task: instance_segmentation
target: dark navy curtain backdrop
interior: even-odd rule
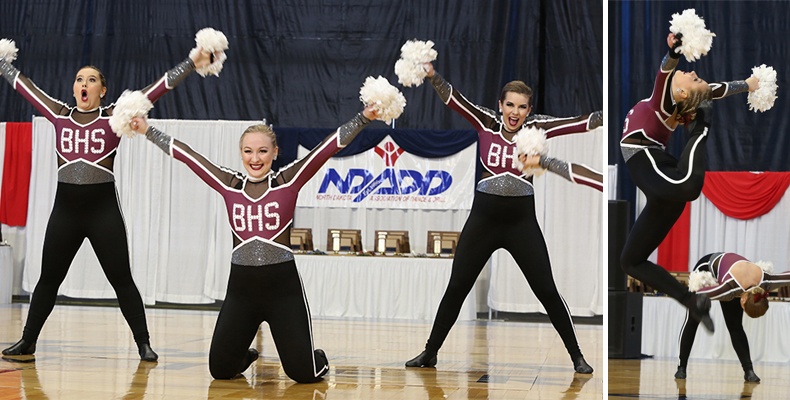
[[[608,163],[619,165],[618,198],[634,201],[634,188],[622,159],[618,145],[626,113],[639,101],[650,96],[659,63],[668,50],[666,41],[671,15],[692,7],[704,18],[708,29],[716,34],[709,54],[695,63],[688,63],[682,56],[678,70],[696,71],[699,76],[709,82],[744,79],[750,76],[752,67],[764,64],[774,67],[778,75],[778,98],[773,109],[761,114],[748,110],[745,93],[714,102],[715,118],[707,144],[708,169],[719,171],[790,171],[790,114],[786,113],[790,102],[787,91],[790,87],[790,71],[787,67],[790,53],[790,4],[786,1],[637,1],[633,2],[609,1],[608,6],[609,36]],[[680,127],[673,136],[668,147],[671,153],[678,155],[685,144],[688,135]]]
[[[534,88],[534,112],[562,116],[576,115],[602,109],[603,5],[601,0],[494,0],[427,1],[421,0],[260,0],[256,1],[172,0],[103,1],[99,0],[7,0],[0,2],[0,37],[14,39],[20,51],[15,65],[51,96],[72,103],[72,78],[81,65],[93,64],[102,69],[109,82],[108,98],[116,99],[125,88],[139,89],[158,79],[164,72],[187,56],[198,30],[208,26],[223,31],[229,40],[228,58],[219,77],[189,76],[177,89],[160,100],[150,114],[152,118],[250,120],[267,119],[285,144],[303,141],[306,146],[317,143],[318,137],[289,139],[286,135],[324,135],[362,109],[358,91],[367,76],[384,76],[397,85],[393,67],[403,43],[410,39],[433,40],[439,55],[434,67],[474,103],[495,109],[502,84],[518,78]],[[408,89],[399,86],[407,99],[406,111],[396,122],[396,132],[407,129],[397,141],[409,152],[427,156],[447,155],[475,140],[467,122],[443,105],[429,85]],[[0,121],[29,121],[35,110],[7,86],[0,89]],[[369,133],[364,140],[357,140],[347,152],[358,152],[378,141]],[[384,129],[386,125],[377,122],[370,127]],[[315,128],[319,131],[287,128]]]

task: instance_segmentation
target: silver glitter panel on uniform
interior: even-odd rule
[[[645,146],[631,145],[625,146],[627,145],[621,145],[621,150],[625,163],[636,154],[643,150],[650,149],[655,149],[661,151],[665,150],[660,146]]]
[[[164,151],[165,153],[170,154],[170,149],[171,137],[163,132],[152,126],[150,126],[147,130],[145,135],[147,139],[153,143],[158,147]]]
[[[588,121],[587,129],[590,130],[603,126],[603,115],[602,111],[599,110],[592,113],[591,114]]]
[[[194,62],[189,58],[178,64],[166,73],[166,80],[168,88],[173,88],[186,78],[195,68]]]
[[[116,181],[113,174],[82,161],[77,161],[77,162],[65,165],[58,171],[58,181],[60,182],[72,184],[96,184]]]
[[[514,197],[534,195],[534,188],[530,183],[520,178],[515,177],[509,174],[495,176],[489,179],[481,180],[478,184],[476,190],[484,193],[508,197]]]
[[[727,90],[728,95],[731,94],[739,93],[748,92],[749,89],[747,81],[741,80],[740,81],[736,81],[728,82],[728,92]]]
[[[233,251],[231,261],[234,264],[248,266],[259,266],[276,264],[288,261],[294,260],[294,256],[292,252],[286,249],[267,243],[258,240],[254,240],[245,244]]]
[[[677,58],[672,57],[668,54],[666,54],[662,60],[660,68],[664,71],[674,70],[677,66],[679,62],[679,54]]]
[[[435,75],[429,79],[432,85],[444,103],[446,103],[449,101],[452,89],[451,85],[439,74],[435,72]]]
[[[19,72],[13,65],[9,63],[4,60],[0,59],[0,72],[3,76],[9,83],[13,84]]]
[[[356,116],[349,121],[338,128],[339,142],[341,146],[345,146],[349,144],[355,137],[365,126],[371,122],[370,120],[360,113],[359,112]]]
[[[572,181],[571,177],[568,163],[564,161],[556,159],[551,157],[541,156],[540,159],[540,166],[545,169],[555,173],[561,176],[570,181]]]

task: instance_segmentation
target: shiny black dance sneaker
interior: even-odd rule
[[[709,311],[711,307],[711,300],[706,296],[701,294],[693,293],[682,304],[688,308],[690,316],[696,320],[702,323],[707,330],[712,333],[714,332],[714,325],[712,319],[710,318]]]
[[[437,353],[430,353],[426,350],[424,351],[414,358],[406,362],[405,365],[407,367],[425,367],[432,368],[436,366],[437,362]]]
[[[674,374],[675,379],[686,379],[687,374],[686,373],[686,367],[680,366],[678,366],[675,375]]]
[[[575,372],[582,374],[593,374],[593,369],[585,360],[582,355],[573,360],[573,364]]]
[[[744,378],[745,382],[750,382],[755,383],[760,382],[760,378],[755,374],[755,372],[751,369],[744,371]]]
[[[35,353],[36,349],[36,342],[29,342],[24,339],[20,339],[18,342],[2,351],[2,355],[6,356],[27,355],[31,355]]]
[[[247,351],[247,357],[246,355],[245,365],[241,372],[243,373],[245,371],[249,368],[251,364],[259,358],[259,352],[255,349],[250,347]]]
[[[158,354],[153,351],[149,343],[138,343],[138,352],[142,361],[156,362],[158,359]]]
[[[329,362],[324,350],[320,349],[318,349],[314,350],[314,352],[318,357],[318,358],[323,360],[327,368],[323,370],[318,376],[319,378],[324,376],[329,370]]]

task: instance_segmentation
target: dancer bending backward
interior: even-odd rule
[[[707,296],[692,293],[660,266],[647,259],[664,239],[685,208],[686,203],[697,198],[702,190],[705,170],[705,145],[711,118],[710,99],[718,99],[737,93],[756,90],[758,83],[755,77],[742,81],[709,84],[692,72],[675,71],[680,55],[674,51],[681,44],[680,39],[671,33],[666,41],[671,49],[660,65],[651,97],[641,101],[630,110],[624,124],[621,148],[624,159],[634,182],[647,198],[647,204],[634,223],[621,254],[621,265],[626,273],[675,299],[684,305],[694,319],[702,321],[708,330],[713,331],[713,323],[709,316],[710,301]],[[665,152],[665,147],[673,131],[680,123],[689,123],[690,138],[679,160]]]
[[[475,191],[471,213],[462,230],[453,263],[450,281],[439,306],[433,327],[423,353],[405,363],[407,367],[434,367],[437,362],[437,354],[459,314],[462,304],[489,257],[499,248],[504,248],[513,256],[536,296],[545,308],[553,325],[562,339],[577,372],[592,373],[592,369],[583,358],[567,306],[557,289],[553,277],[546,244],[535,215],[534,190],[530,178],[526,178],[516,165],[517,151],[514,137],[523,126],[531,126],[545,129],[547,138],[565,134],[585,132],[602,125],[602,112],[595,112],[585,116],[570,118],[538,117],[527,119],[531,109],[531,89],[521,81],[513,81],[503,87],[499,103],[502,113],[500,118],[492,111],[471,103],[435,71],[429,62],[426,66],[428,79],[443,101],[469,121],[477,131],[480,143],[480,159],[485,169]]]
[[[754,373],[747,337],[743,328],[742,319],[744,311],[752,318],[757,318],[765,314],[769,305],[767,293],[781,287],[790,286],[790,270],[777,274],[764,270],[759,263],[754,263],[735,253],[712,253],[701,258],[694,267],[692,275],[704,272],[710,273],[713,278],[709,285],[705,285],[696,292],[715,300],[719,300],[727,328],[730,334],[732,344],[744,371],[744,381],[749,382],[759,382],[760,378]],[[699,322],[687,317],[680,338],[679,366],[675,375],[676,379],[685,379],[688,360],[695,337]]]
[[[224,197],[233,234],[233,248],[230,274],[226,297],[218,316],[210,348],[209,367],[211,375],[217,379],[230,379],[245,371],[258,357],[258,352],[250,346],[261,323],[267,321],[285,372],[295,382],[306,383],[320,381],[330,366],[324,351],[313,347],[312,328],[309,308],[290,244],[290,232],[299,191],[332,156],[350,143],[369,122],[378,117],[378,111],[371,105],[329,136],[306,156],[274,173],[270,166],[279,153],[275,134],[268,125],[254,125],[247,128],[240,138],[241,159],[248,175],[217,166],[187,145],[148,125],[143,118],[132,119],[132,129],[142,134],[168,154],[184,163],[213,189]]]
[[[41,275],[31,297],[28,316],[21,340],[3,351],[3,355],[29,355],[35,352],[38,338],[44,324],[54,307],[58,291],[77,252],[85,238],[89,240],[103,270],[116,294],[122,314],[131,328],[141,359],[155,362],[159,356],[151,349],[143,302],[132,278],[126,230],[115,187],[114,162],[120,139],[112,130],[109,123],[115,105],[102,106],[107,90],[107,82],[99,69],[93,66],[82,67],[77,73],[73,83],[73,95],[76,101],[76,107],[50,97],[9,63],[0,58],[0,73],[13,87],[55,126],[58,178],[56,195],[44,239]],[[174,67],[143,91],[153,103],[185,79],[195,68],[209,65],[211,54],[199,51]]]

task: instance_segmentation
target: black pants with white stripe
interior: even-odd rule
[[[719,301],[727,328],[729,332],[732,344],[735,351],[744,371],[753,369],[748,340],[742,322],[744,312],[740,304],[740,298],[738,297],[728,301]],[[679,365],[686,368],[699,323],[700,322],[692,318],[689,318],[687,313],[686,321],[683,327],[680,339],[679,354]]]
[[[307,383],[319,381],[328,368],[328,361],[321,355],[314,352],[311,319],[301,280],[294,261],[262,266],[244,266],[232,264],[226,297],[218,316],[210,348],[209,367],[211,375],[217,379],[231,379],[243,372],[247,365],[247,352],[262,322],[268,323],[285,373],[296,382]]]
[[[120,210],[114,182],[79,185],[58,182],[53,209],[48,222],[43,245],[41,275],[31,297],[30,307],[23,335],[28,342],[36,342],[46,320],[53,310],[59,287],[63,282],[75,256],[85,239],[89,240],[103,271],[116,294],[121,311],[131,329],[136,343],[149,343],[149,338],[143,302],[132,277],[125,223]]]
[[[462,305],[487,261],[497,249],[503,248],[513,256],[533,292],[546,310],[551,322],[563,341],[573,361],[581,355],[568,307],[558,291],[554,281],[546,243],[535,215],[535,196],[513,197],[497,196],[476,191],[470,215],[461,232],[453,262],[450,280],[439,306],[430,336],[426,345],[426,351],[437,353],[459,315]]]
[[[647,199],[646,205],[636,220],[629,234],[621,254],[621,266],[626,273],[677,300],[683,302],[691,293],[662,267],[648,260],[651,253],[660,245],[682,213],[687,203],[699,197],[704,182],[705,166],[705,145],[707,138],[707,128],[699,123],[687,143],[679,161],[664,151],[653,149],[646,149],[636,154],[627,161],[627,166],[634,182],[645,195]]]

